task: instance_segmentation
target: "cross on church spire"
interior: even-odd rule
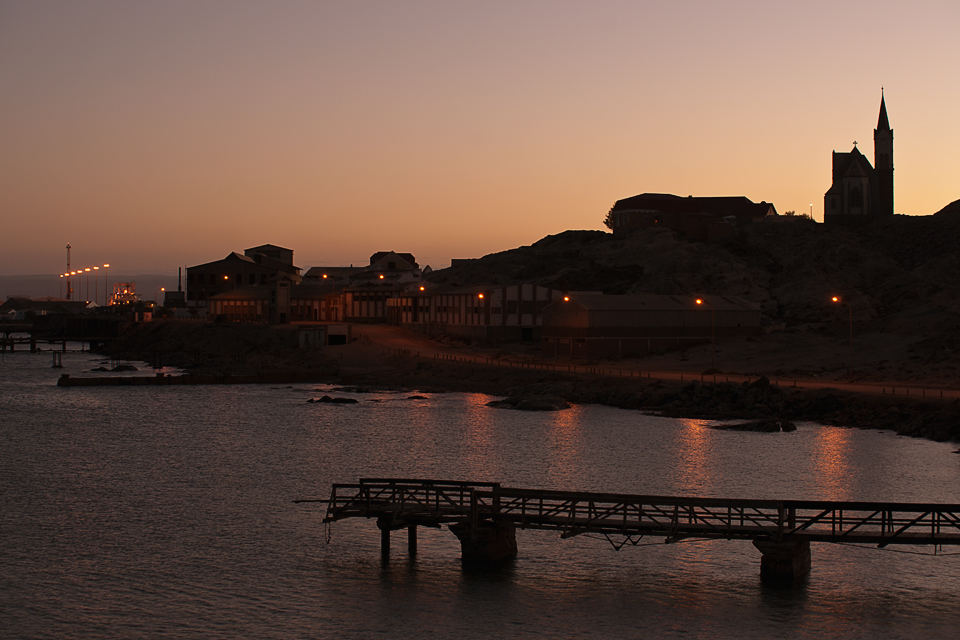
[[[853,141],[853,144],[856,149],[858,143],[857,141]]]

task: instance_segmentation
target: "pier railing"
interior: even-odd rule
[[[375,518],[395,529],[416,525],[435,526],[444,523],[463,523],[473,525],[484,521],[510,523],[521,529],[558,530],[563,538],[589,533],[664,537],[666,542],[688,538],[869,543],[884,546],[891,544],[927,545],[960,544],[960,505],[913,503],[765,500],[650,496],[505,488],[496,483],[403,479],[363,479],[357,484],[335,484],[327,504],[326,522],[355,517]]]

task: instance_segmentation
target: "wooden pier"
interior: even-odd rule
[[[29,337],[0,337],[0,352],[4,352],[8,351],[12,353],[16,351],[19,344],[21,348],[26,347],[33,354],[40,349],[38,345],[44,344],[48,346],[47,350],[54,348],[61,352],[67,352],[67,339],[56,338],[52,339]]]
[[[389,554],[389,531],[407,528],[411,554],[416,552],[416,526],[438,527],[446,523],[460,540],[464,562],[491,562],[517,555],[515,529],[554,530],[564,539],[587,533],[616,536],[633,543],[644,537],[660,537],[666,544],[686,539],[750,540],[761,553],[761,577],[792,580],[810,571],[810,542],[871,544],[882,548],[891,545],[960,545],[960,504],[893,503],[732,499],[630,495],[509,488],[492,483],[413,479],[361,479],[357,484],[334,484],[330,500],[302,500],[297,502],[326,502],[325,523],[354,517],[375,518],[381,531],[381,552]]]

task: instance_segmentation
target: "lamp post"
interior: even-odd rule
[[[108,263],[103,265],[105,272],[105,306],[109,305],[109,298],[108,277],[108,269],[110,266]]]
[[[85,298],[85,301],[90,301],[88,300],[89,296],[89,277],[91,270],[91,268],[85,268],[84,271],[87,277],[86,276],[87,284],[87,298]]]
[[[852,370],[853,346],[852,310],[849,304],[841,299],[839,296],[832,296],[832,302],[846,305],[848,309],[849,327],[849,350],[848,373],[849,376]]]
[[[93,267],[94,273],[95,293],[94,298],[94,302],[96,305],[98,298],[98,274],[96,273],[99,269],[98,265]]]
[[[709,307],[711,311],[711,345],[712,349],[711,362],[711,369],[715,368],[715,310],[713,306],[701,298],[697,298],[695,301],[697,305],[705,305]]]
[[[156,315],[156,309],[159,305],[159,293],[161,292],[165,292],[165,289],[166,288],[162,287],[157,289],[155,293],[154,308],[154,315]]]

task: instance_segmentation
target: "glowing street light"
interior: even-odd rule
[[[848,309],[849,327],[849,350],[848,373],[849,376],[852,370],[853,346],[852,310],[849,304],[841,299],[839,296],[832,296],[832,302],[834,303],[846,305]]]
[[[165,289],[166,288],[162,287],[157,289],[155,293],[154,304],[154,313],[156,313],[156,309],[159,305],[159,293],[161,292],[165,292]]]
[[[712,349],[711,362],[711,368],[714,368],[715,364],[715,311],[714,307],[701,298],[697,298],[695,301],[697,305],[705,305],[709,307],[711,311],[711,345]]]
[[[84,271],[87,277],[86,279],[87,289],[87,298],[89,298],[89,275],[91,271],[91,268],[85,268]],[[89,300],[85,299],[86,300],[89,302]]]
[[[105,264],[103,265],[105,272],[105,303],[108,305],[110,301],[109,299],[108,276],[108,270],[111,264]]]
[[[98,297],[98,274],[96,273],[99,269],[98,265],[93,267],[94,272],[95,292],[94,299],[94,303],[97,303]]]

